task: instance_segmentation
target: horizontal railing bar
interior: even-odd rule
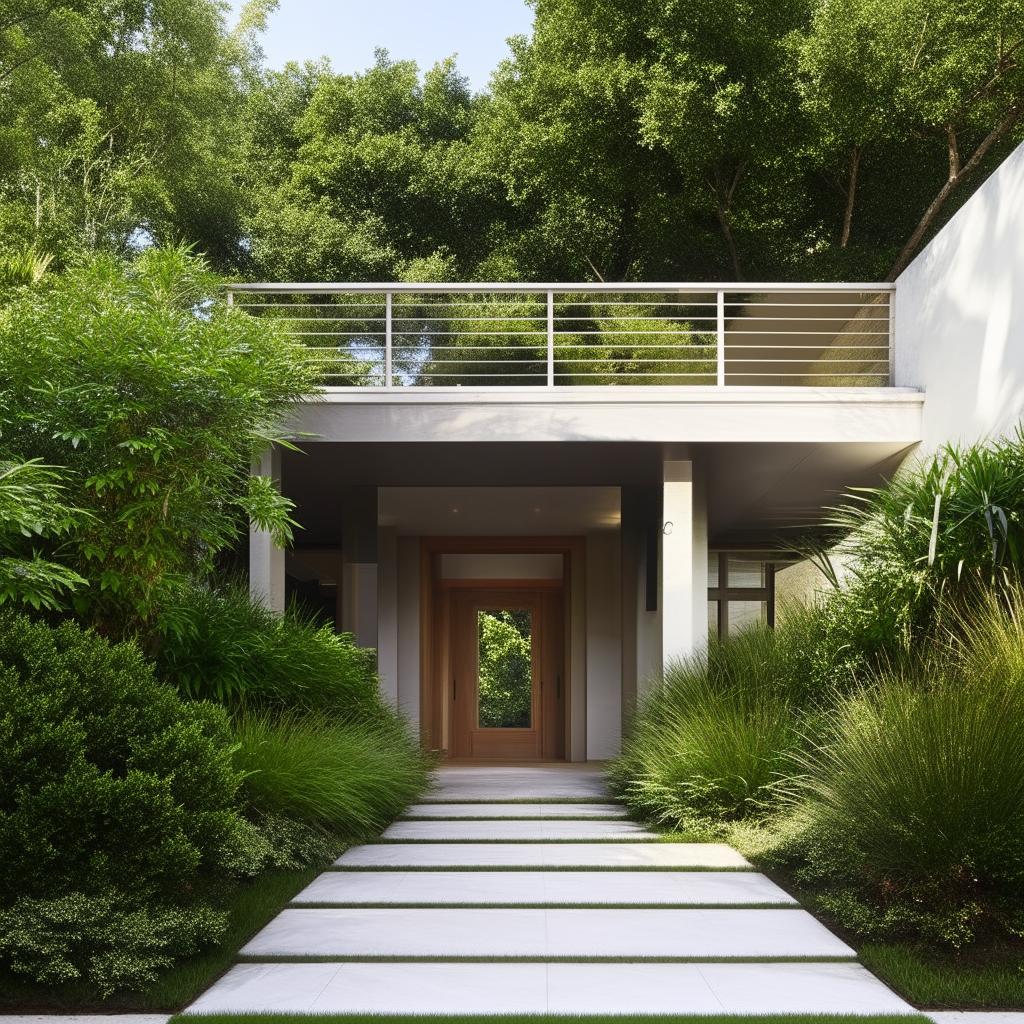
[[[730,376],[741,377],[790,377],[796,379],[802,379],[810,377],[859,377],[876,378],[886,376],[881,371],[875,372],[861,372],[841,373],[837,372],[788,374],[784,373],[760,373],[749,371],[736,371]]]
[[[606,377],[610,376],[623,377],[657,378],[672,377],[693,377],[714,379],[715,371],[711,369],[703,372],[685,372],[677,371],[662,373],[617,371],[591,372],[587,373],[576,372],[569,373],[563,370],[555,376],[570,377]]]
[[[744,330],[740,327],[734,327],[726,329],[726,335],[741,335],[745,334],[758,336],[767,335],[796,336],[820,336],[824,334],[827,338],[837,339],[846,337],[861,336],[879,337],[888,336],[888,332],[876,331],[844,331],[832,335],[822,331],[776,330]]]
[[[856,364],[865,360],[850,360],[817,358],[807,359],[765,358],[727,358],[727,365],[734,365],[740,363],[750,364],[769,365],[784,363],[789,364],[793,363],[809,365],[831,364],[846,365],[852,363]],[[879,360],[867,360],[871,362],[879,362]]]
[[[871,322],[888,323],[889,317],[854,317],[850,316],[834,317],[817,316],[802,318],[792,316],[772,317],[758,315],[746,317],[733,317],[732,322],[756,321],[763,322],[791,321],[801,319],[816,323],[820,322],[839,323],[864,323]]]
[[[729,345],[727,351],[732,352],[738,350],[761,351],[767,352],[788,351],[799,353],[804,352],[810,353],[818,350],[795,345],[791,346],[783,345],[775,346],[741,345]],[[888,352],[888,346],[852,346],[828,347],[821,352],[835,352],[839,351],[852,353],[877,352]],[[807,354],[805,359],[814,359],[818,356]]]
[[[750,308],[795,309],[852,309],[856,310],[874,307],[876,303],[872,301],[866,301],[858,303],[844,303],[840,302],[822,303],[774,302],[759,302],[739,300],[731,301],[727,300],[725,304],[739,309]]]
[[[556,346],[556,350],[563,351],[578,348],[583,351],[661,350],[677,352],[683,350],[689,351],[706,349],[713,350],[717,348],[716,343],[689,343],[681,346],[677,346],[666,343],[656,344],[633,344],[625,345],[621,343],[611,344],[590,344],[575,346],[564,342]]]
[[[748,294],[760,292],[893,292],[896,284],[889,282],[733,282],[616,282],[540,283],[464,282],[454,283],[432,282],[409,283],[405,282],[249,282],[224,285],[225,290],[231,292],[272,294],[279,293],[313,294],[324,293],[461,293],[491,292],[504,294],[550,292],[557,294],[584,293],[612,294],[669,292],[705,294],[720,291]]]
[[[441,331],[435,330],[413,331],[406,330],[402,331],[397,330],[393,331],[393,337],[419,337],[428,336],[432,337],[461,336],[495,336],[499,337],[518,336],[526,337],[535,336],[544,336],[546,331],[538,329],[517,331],[506,330],[490,331],[471,330],[457,331]]]
[[[656,379],[668,377],[685,377],[714,378],[714,371],[689,373],[676,371],[661,373],[610,371],[585,373],[579,372],[570,373],[563,370],[556,372],[556,376],[567,377],[634,377]],[[524,378],[544,381],[545,374],[539,371],[535,373],[512,374],[462,373],[445,372],[441,373],[426,373],[417,375],[419,379],[434,378],[442,378],[446,379],[463,378],[473,379],[478,378],[493,379],[491,378],[511,379]],[[409,388],[417,385],[404,385]]]

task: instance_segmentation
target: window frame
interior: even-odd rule
[[[718,572],[718,587],[708,587],[707,601],[717,601],[717,637],[722,638],[728,634],[728,605],[730,601],[760,601],[766,604],[766,622],[770,629],[775,626],[775,573],[779,562],[785,564],[785,559],[769,553],[739,549],[714,549],[708,551],[709,561],[713,557],[717,558]],[[728,564],[730,556],[744,558],[749,561],[758,561],[763,564],[765,585],[761,587],[729,587]]]

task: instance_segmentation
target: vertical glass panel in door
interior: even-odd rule
[[[532,711],[532,612],[525,609],[479,610],[477,614],[478,638],[478,728],[530,728]]]

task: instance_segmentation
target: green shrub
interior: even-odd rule
[[[802,731],[808,729],[808,636],[816,625],[813,612],[793,615],[787,626],[776,631],[757,626],[727,639],[711,641],[707,659],[699,658],[670,667],[663,682],[640,705],[620,755],[609,768],[610,785],[637,813],[672,827],[715,831],[728,821],[764,815],[779,804],[780,786],[792,771],[794,754],[803,742]]]
[[[834,511],[829,525],[844,535],[841,548],[854,559],[852,574],[838,598],[831,649],[853,648],[871,656],[889,657],[909,650],[932,630],[943,604],[1020,579],[1024,573],[1024,434],[1020,430],[1013,436],[965,447],[947,446],[925,460],[908,465],[882,487],[851,491],[844,506]]]
[[[289,816],[344,837],[361,837],[380,830],[423,791],[428,777],[425,758],[398,719],[374,722],[344,722],[324,713],[278,715],[261,712],[240,714],[235,723],[238,746],[235,756],[238,769],[245,773],[245,794],[255,811]]]
[[[36,460],[25,461],[4,459],[0,454],[0,605],[8,603],[39,609],[57,609],[67,594],[87,581],[66,566],[42,556],[39,551],[40,539],[64,536],[84,519],[83,513],[64,504],[59,471]]]
[[[324,709],[346,718],[374,718],[382,714],[374,651],[357,647],[349,635],[340,635],[293,607],[282,616],[253,601],[244,587],[231,586],[218,590],[197,587],[185,589],[166,613],[169,625],[157,656],[158,674],[190,697],[211,699],[233,708]]]
[[[236,810],[241,775],[232,763],[231,734],[225,712],[209,704],[184,702],[172,689],[159,683],[135,644],[112,644],[70,622],[53,628],[10,612],[0,614],[0,881],[0,954],[38,978],[88,976],[103,987],[119,976],[118,957],[158,959],[216,936],[219,918],[197,899],[197,886],[259,869],[267,845]],[[176,910],[186,910],[204,924],[192,932],[174,923]],[[102,906],[115,908],[126,927],[101,926]],[[125,977],[142,978],[147,969],[125,967]]]
[[[32,976],[37,982],[52,987],[84,978],[104,997],[119,989],[141,989],[153,983],[159,971],[171,966],[176,958],[189,956],[220,939],[226,927],[226,915],[205,906],[140,905],[121,890],[109,890],[92,896],[77,892],[49,899],[19,898],[11,909],[0,910],[0,958],[7,960],[15,971]]]
[[[0,429],[7,455],[60,467],[66,504],[90,512],[62,536],[40,538],[39,549],[91,582],[72,593],[69,602],[77,614],[112,636],[148,635],[171,585],[211,569],[216,553],[233,544],[251,518],[283,540],[290,532],[290,507],[266,477],[250,477],[251,461],[266,448],[268,432],[313,387],[314,372],[300,343],[285,336],[271,320],[260,320],[225,304],[205,263],[182,248],[146,250],[128,265],[103,256],[20,290],[0,311]]]
[[[1024,923],[1024,635],[1020,624],[1024,601],[1019,592],[1011,595],[1009,609],[993,599],[967,617],[955,636],[937,640],[905,669],[883,672],[868,688],[839,700],[826,739],[804,756],[802,878],[828,888],[821,901],[853,929],[871,935],[911,935],[960,946],[995,926],[1015,931]]]

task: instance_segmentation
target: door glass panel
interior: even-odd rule
[[[532,612],[527,609],[479,610],[477,614],[478,640],[478,723],[479,728],[530,728],[532,708]]]

